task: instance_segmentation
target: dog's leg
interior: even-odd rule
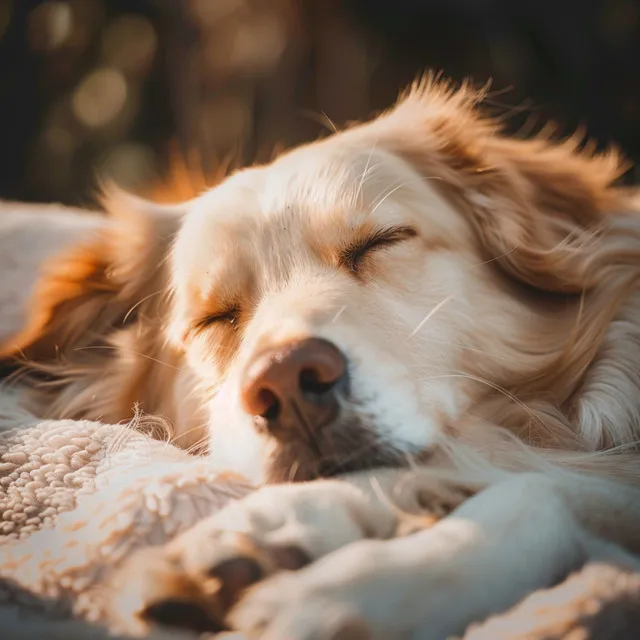
[[[533,590],[552,585],[589,559],[629,559],[622,546],[636,553],[640,546],[640,492],[603,480],[574,476],[551,479],[539,474],[522,474],[478,494],[430,529],[404,539],[359,541],[331,554],[307,568],[295,573],[282,573],[252,588],[230,615],[233,625],[266,640],[322,640],[357,637],[386,639],[439,640],[463,632],[468,624],[510,607]]]

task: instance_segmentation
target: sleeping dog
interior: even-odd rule
[[[114,621],[139,633],[155,622],[200,629],[235,628],[266,639],[393,638],[440,639],[463,631],[469,623],[509,607],[531,591],[554,584],[590,559],[621,559],[640,550],[640,461],[633,448],[640,435],[640,207],[632,194],[615,184],[622,166],[614,151],[597,155],[577,141],[511,140],[480,109],[481,94],[465,86],[457,90],[429,79],[415,84],[390,112],[283,155],[269,164],[241,170],[188,202],[163,207],[110,189],[104,198],[109,217],[96,219],[94,230],[48,261],[33,294],[24,325],[2,344],[2,357],[24,357],[35,381],[28,401],[41,415],[123,420],[136,405],[171,422],[174,443],[207,454],[213,463],[270,484],[173,541],[135,557],[115,575]],[[421,508],[444,516],[441,520],[406,515]]]

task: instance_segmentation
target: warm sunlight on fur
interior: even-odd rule
[[[208,453],[210,463],[267,484],[165,543],[133,554],[116,567],[102,587],[110,629],[142,634],[159,624],[201,630],[235,629],[266,640],[321,640],[461,637],[468,625],[510,608],[531,592],[553,586],[594,560],[637,571],[640,475],[637,450],[640,423],[640,202],[616,184],[622,166],[615,152],[599,154],[579,141],[518,140],[505,137],[496,122],[482,115],[482,93],[429,80],[416,84],[394,108],[372,120],[279,156],[269,164],[238,170],[212,187],[182,166],[171,189],[155,193],[163,206],[108,188],[103,199],[107,217],[93,216],[81,239],[47,260],[26,310],[26,323],[0,346],[3,364],[16,364],[34,410],[41,415],[119,422],[143,412],[166,424],[171,440],[192,452]]]
[[[616,153],[597,154],[577,141],[509,140],[477,107],[483,96],[466,86],[457,91],[430,79],[415,85],[396,107],[373,120],[285,154],[268,165],[242,169],[184,205],[160,206],[108,190],[104,205],[111,215],[100,235],[53,260],[35,290],[28,327],[2,348],[3,355],[35,360],[39,399],[48,415],[123,420],[137,407],[168,419],[178,442],[200,448],[206,440],[213,459],[255,479],[294,480],[377,466],[394,466],[425,462],[455,444],[491,454],[492,463],[507,467],[521,465],[521,449],[489,425],[503,427],[550,460],[635,443],[640,435],[640,294],[640,225],[632,196],[614,184],[621,171]],[[247,400],[247,377],[266,352],[277,361],[285,351],[307,340],[318,340],[341,359],[340,383],[328,391],[321,379],[300,391],[301,382],[261,382],[255,399]],[[606,457],[588,463],[612,472],[622,469]]]

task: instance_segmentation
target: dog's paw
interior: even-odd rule
[[[280,571],[294,571],[352,542],[366,538],[386,538],[394,535],[398,526],[397,514],[356,487],[341,481],[322,481],[306,484],[272,486],[257,491],[246,498],[229,504],[214,516],[203,521],[166,545],[143,550],[135,554],[119,568],[109,583],[111,605],[108,617],[113,627],[130,632],[143,632],[151,626],[159,625],[190,629],[194,631],[219,631],[227,628],[226,614],[249,586]]]
[[[408,483],[393,482],[383,489],[371,490],[371,482],[334,480],[266,487],[226,507],[167,544],[139,552],[130,558],[111,580],[111,609],[108,616],[112,626],[127,632],[140,632],[157,625],[201,631],[218,631],[236,627],[228,622],[228,614],[249,591],[251,605],[236,619],[241,629],[256,627],[249,619],[258,611],[268,611],[272,597],[285,602],[297,597],[296,583],[296,571],[311,563],[322,565],[318,560],[358,541],[387,539],[427,528],[466,498],[468,494],[449,485],[412,474]],[[311,638],[367,637],[359,616],[334,604],[332,616],[318,618],[318,635],[299,635]],[[308,629],[314,629],[314,603],[324,599],[309,596]],[[414,510],[414,516],[398,510],[393,504]],[[249,588],[264,580],[266,588]],[[346,628],[349,635],[339,636]],[[301,584],[300,594],[306,593]]]

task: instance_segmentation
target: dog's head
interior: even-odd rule
[[[573,401],[628,284],[622,264],[638,259],[637,245],[626,247],[623,233],[612,231],[609,213],[626,207],[621,191],[612,186],[620,171],[616,154],[594,155],[591,150],[577,151],[575,142],[519,141],[502,136],[495,122],[478,114],[476,93],[427,82],[417,85],[395,108],[371,121],[281,156],[269,165],[242,170],[188,204],[167,261],[171,306],[156,310],[151,342],[181,356],[172,362],[184,391],[145,387],[147,395],[192,401],[197,388],[198,403],[206,407],[210,454],[222,464],[252,476],[278,480],[301,479],[372,466],[405,464],[426,459],[443,435],[464,435],[468,419],[484,418],[515,429],[530,443],[556,441],[571,420]],[[544,421],[532,421],[534,403],[549,400]],[[158,257],[148,253],[143,271],[157,276]],[[122,311],[136,303],[127,297]]]
[[[581,295],[598,285],[598,244],[605,222],[604,212],[620,207],[619,194],[610,187],[619,170],[615,155],[578,154],[573,143],[553,146],[541,140],[525,142],[503,138],[492,121],[482,118],[475,109],[476,94],[466,89],[455,93],[431,83],[422,83],[389,112],[372,121],[284,155],[271,164],[238,172],[193,204],[177,237],[172,255],[174,302],[170,328],[172,340],[186,352],[190,368],[209,386],[210,452],[222,463],[234,462],[246,474],[266,469],[267,477],[284,480],[424,459],[445,431],[456,432],[470,412],[525,428],[527,417],[515,416],[509,390],[548,392],[556,373],[557,407],[568,401],[580,381],[574,357],[570,373],[561,362],[579,313]],[[506,397],[508,410],[495,401]]]

